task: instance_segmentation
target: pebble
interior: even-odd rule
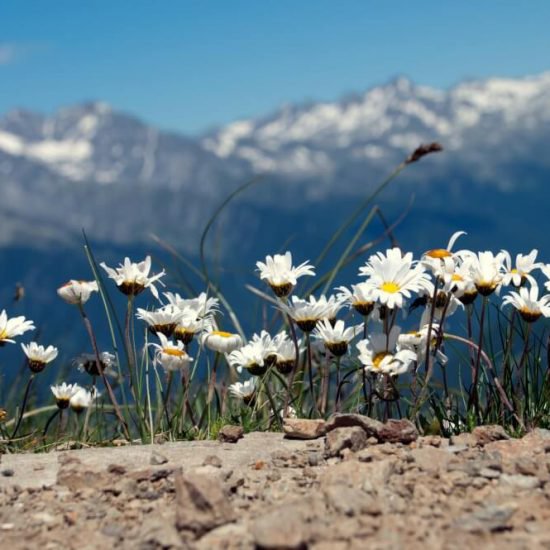
[[[160,465],[165,464],[169,461],[168,460],[165,456],[157,452],[153,452],[150,458],[150,464],[153,465]]]
[[[485,478],[490,479],[496,479],[500,477],[501,476],[501,472],[497,470],[487,467],[480,469],[479,475]]]

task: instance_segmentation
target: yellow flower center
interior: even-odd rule
[[[1,331],[0,329],[0,341],[1,341],[8,338],[8,333],[6,329],[2,329]]]
[[[224,338],[229,338],[233,336],[233,334],[228,332],[222,331],[212,331],[211,334],[212,335],[218,336]]]
[[[375,355],[372,361],[375,369],[379,369],[382,361],[385,357],[391,355],[389,352],[385,351],[381,352],[380,352]]]
[[[454,281],[462,281],[464,280],[462,276],[458,274],[454,273],[451,278],[453,282]]]
[[[164,348],[163,351],[164,354],[177,357],[184,357],[186,354],[186,352],[180,349],[176,348]]]
[[[384,282],[380,287],[380,289],[386,292],[391,294],[399,292],[400,288],[399,285],[394,282],[390,281],[388,282]]]
[[[432,258],[440,259],[449,257],[453,256],[451,252],[445,249],[434,249],[426,252],[425,255]]]

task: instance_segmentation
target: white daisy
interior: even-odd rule
[[[169,303],[179,308],[184,314],[191,316],[192,312],[197,320],[210,317],[219,311],[219,300],[216,298],[210,297],[204,292],[195,298],[187,299],[182,298],[178,293],[166,292],[164,295],[167,299]]]
[[[79,371],[87,373],[92,376],[98,376],[102,373],[98,369],[97,362],[95,354],[84,353],[76,357],[72,362],[72,364],[77,367]],[[99,353],[100,364],[99,366],[102,371],[108,375],[115,365],[116,356],[108,352]]]
[[[138,307],[136,314],[137,318],[146,322],[150,331],[154,334],[161,333],[168,337],[171,337],[182,317],[182,313],[180,309],[173,305],[168,305],[153,311],[149,311]]]
[[[36,342],[32,342],[27,345],[21,343],[21,346],[27,358],[28,365],[32,372],[37,373],[44,370],[45,366],[56,358],[58,354],[58,349],[51,345],[46,348],[42,345],[38,345]]]
[[[502,284],[507,286],[511,284],[516,287],[520,287],[530,273],[534,270],[540,268],[543,264],[540,262],[535,262],[539,251],[534,249],[527,255],[519,254],[516,256],[515,267],[512,266],[512,261],[510,253],[502,249],[504,274],[502,278]]]
[[[323,318],[328,320],[332,323],[334,323],[338,314],[345,304],[345,300],[339,297],[332,295],[327,298],[325,295],[321,295],[317,301],[317,304],[325,307],[325,312]]]
[[[170,340],[163,334],[159,332],[158,336],[160,341],[160,344],[153,343],[149,344],[155,348],[155,363],[161,365],[166,372],[185,370],[193,359],[185,352],[184,345],[181,341],[175,343]]]
[[[201,337],[201,344],[214,351],[221,353],[230,353],[237,349],[243,345],[242,339],[239,334],[216,330],[205,332]]]
[[[173,337],[187,345],[191,342],[196,334],[203,331],[210,332],[213,330],[213,319],[209,316],[202,318],[197,317],[195,312],[190,309],[185,309],[181,311],[182,315],[173,333]]]
[[[66,283],[57,289],[57,294],[66,302],[73,305],[86,303],[89,299],[92,293],[98,291],[98,286],[96,281],[91,281],[71,280]]]
[[[464,257],[464,261],[465,269],[468,269],[471,278],[475,285],[478,292],[483,296],[488,296],[495,291],[498,291],[503,279],[503,267],[504,255],[500,253],[496,255],[489,251],[485,251],[477,254],[471,253]]]
[[[72,410],[78,414],[82,412],[86,408],[90,407],[94,400],[98,399],[99,395],[95,388],[89,391],[82,387],[78,386],[77,391],[70,397],[69,404]]]
[[[147,256],[144,261],[137,263],[131,262],[127,256],[123,264],[119,264],[118,268],[110,268],[104,262],[99,265],[107,272],[108,276],[114,280],[121,291],[125,294],[131,296],[135,296],[139,294],[148,287],[156,299],[160,298],[159,297],[155,284],[158,280],[166,274],[164,270],[157,274],[149,276],[151,268],[151,257]]]
[[[254,399],[256,390],[257,382],[257,378],[252,377],[242,383],[238,382],[231,384],[228,388],[229,393],[234,397],[243,401],[247,405],[252,403]]]
[[[467,233],[463,231],[456,231],[451,237],[445,249],[439,248],[426,251],[422,256],[422,263],[429,268],[436,274],[438,270],[442,268],[447,269],[454,267],[457,258],[462,253],[453,253],[452,249],[457,239],[461,236]]]
[[[20,316],[9,319],[5,310],[0,313],[0,347],[8,343],[14,343],[13,338],[21,335],[30,330],[34,330],[35,327],[32,321],[28,320],[23,316]]]
[[[404,349],[398,350],[396,346],[400,331],[399,326],[394,326],[388,335],[381,332],[373,333],[366,339],[362,340],[356,344],[359,354],[358,359],[367,371],[379,374],[384,374],[397,375],[406,372],[418,358],[415,352],[409,349]]]
[[[546,317],[550,317],[550,295],[546,295],[539,298],[539,289],[537,285],[533,284],[530,289],[523,287],[519,288],[519,292],[511,291],[510,294],[503,298],[503,306],[508,305],[512,305],[519,313],[524,320],[529,323],[536,321],[542,316]]]
[[[373,289],[368,285],[363,282],[356,285],[352,285],[351,290],[343,286],[336,288],[341,292],[336,296],[342,303],[347,304],[352,307],[361,315],[365,317],[371,314],[374,308],[376,300],[373,293]]]
[[[317,300],[312,296],[309,297],[309,301],[301,299],[292,295],[290,304],[280,304],[280,309],[289,315],[304,332],[309,332],[314,329],[318,321],[327,317],[328,310],[326,298]]]
[[[78,384],[69,384],[63,383],[59,385],[54,385],[50,386],[51,390],[55,397],[57,405],[59,409],[65,409],[69,406],[70,400],[75,394],[79,391],[80,387]]]
[[[296,347],[293,341],[289,339],[287,333],[283,331],[275,336],[273,340],[276,347],[276,369],[282,374],[289,374],[294,368],[296,361]],[[301,341],[298,339],[298,356],[301,352]]]
[[[323,342],[326,348],[334,355],[338,357],[342,356],[347,352],[349,342],[358,334],[360,329],[357,327],[345,327],[344,321],[339,320],[333,325],[327,320],[323,320],[318,323],[316,328],[312,334],[313,337]]]
[[[431,335],[430,350],[433,355],[436,346],[440,331],[440,327],[437,323],[433,323],[430,330],[429,323],[422,325],[422,322],[420,330],[404,333],[400,333],[398,337],[397,348],[399,350],[407,349],[411,350],[417,354],[417,362],[422,363],[425,359],[429,333]],[[443,365],[446,365],[448,361],[447,357],[439,348],[435,352],[436,359]]]
[[[250,374],[257,376],[264,374],[267,369],[264,358],[264,348],[261,342],[257,341],[253,341],[230,353],[228,357],[228,361],[231,366],[236,368],[237,372],[241,372],[244,367]]]
[[[255,264],[260,272],[260,278],[269,284],[276,296],[281,297],[285,297],[289,295],[297,283],[299,277],[307,275],[311,276],[315,275],[314,267],[309,264],[308,261],[304,262],[297,267],[292,266],[292,254],[288,250],[284,255],[276,254],[272,257],[271,255],[266,256],[265,263],[259,261]]]
[[[427,306],[424,310],[420,326],[428,324],[431,317],[438,321],[442,320],[444,315],[447,318],[453,315],[459,307],[464,308],[463,304],[452,290],[456,288],[456,281],[451,279],[447,282],[442,282],[442,286],[436,292],[434,301],[434,293],[432,289],[431,294],[427,291],[422,292]]]
[[[413,262],[413,256],[410,252],[403,255],[399,248],[388,249],[385,255],[381,252],[371,256],[366,266],[360,268],[360,275],[369,277],[364,283],[372,289],[374,298],[382,304],[391,309],[404,307],[404,298],[410,298],[413,292],[434,289],[424,268],[421,264]]]
[[[455,268],[448,279],[451,283],[451,290],[456,297],[462,304],[467,305],[472,304],[478,295],[478,291],[471,274],[469,266],[467,262],[463,262]]]
[[[271,366],[275,364],[277,360],[277,344],[268,332],[262,329],[260,335],[256,334],[253,335],[251,341],[259,344],[263,351],[264,358],[264,362],[267,367]]]

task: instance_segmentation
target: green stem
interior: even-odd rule
[[[20,412],[17,423],[13,432],[9,439],[13,439],[16,435],[21,424],[27,403],[30,391],[35,375],[34,373],[31,373],[26,388]]]
[[[83,306],[79,303],[79,308],[84,324],[89,336],[95,356],[96,364],[96,368],[100,374],[116,414],[117,418],[123,427],[126,439],[131,440],[127,424],[121,412],[112,388],[104,372],[101,361],[95,335],[90,321],[85,312]]]

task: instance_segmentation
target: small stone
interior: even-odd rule
[[[308,454],[308,464],[311,466],[318,466],[322,459],[322,457],[321,453],[317,452],[311,452],[309,453]]]
[[[118,524],[114,523],[109,523],[101,528],[101,533],[106,536],[116,538],[122,539],[124,537],[125,531],[124,527]]]
[[[267,479],[270,481],[277,481],[281,479],[281,473],[276,469],[273,470],[267,474]]]
[[[15,473],[13,469],[4,469],[0,472],[2,476],[6,477],[10,477],[14,476],[14,472]]]
[[[523,490],[532,490],[537,488],[541,486],[541,481],[536,477],[524,475],[517,474],[513,475],[506,474],[502,474],[500,479],[501,483],[512,486],[512,487]]]
[[[184,476],[181,472],[177,472],[175,481],[176,495],[176,525],[179,531],[189,531],[199,536],[215,528],[234,520],[234,514],[220,480],[210,476],[196,474]]]
[[[150,460],[150,464],[153,465],[160,465],[165,464],[169,461],[168,460],[165,456],[155,451],[151,454]]]
[[[349,449],[352,451],[357,451],[365,447],[367,438],[365,431],[361,427],[355,426],[353,427],[341,428],[337,428],[327,433],[325,441],[325,455],[328,457],[333,457],[340,456],[344,449]]]
[[[489,480],[484,477],[475,477],[470,485],[476,489],[480,489],[486,486],[489,481]]]
[[[477,446],[477,438],[473,434],[469,433],[463,433],[456,435],[452,435],[450,438],[450,442],[451,446],[454,446],[462,448],[466,447],[467,448],[473,447]]]
[[[409,452],[418,467],[422,470],[429,473],[442,472],[446,471],[448,462],[451,460],[452,456],[444,450],[430,446],[414,449]]]
[[[376,498],[359,489],[338,484],[328,486],[324,490],[325,500],[329,509],[333,509],[336,513],[348,516],[356,516],[362,514],[367,514],[376,516],[382,513],[380,506]]]
[[[363,415],[355,414],[334,413],[326,422],[325,429],[327,433],[337,428],[354,427],[360,427],[367,433],[367,437],[374,437],[378,441],[377,435],[379,430],[382,428],[383,424],[379,421]]]
[[[0,530],[5,531],[11,530],[14,529],[15,525],[14,523],[4,523],[0,524]]]
[[[240,426],[230,425],[226,425],[221,428],[218,435],[218,439],[220,442],[231,443],[237,443],[244,435],[244,429]]]
[[[487,479],[497,479],[501,476],[501,472],[497,470],[490,468],[482,468],[479,473],[480,476]]]
[[[209,455],[204,459],[203,464],[205,466],[209,465],[217,468],[221,468],[222,466],[222,460],[216,455]]]
[[[373,461],[374,457],[374,455],[371,449],[367,447],[367,448],[363,449],[356,453],[356,458],[361,462],[369,462]]]
[[[251,530],[256,548],[264,550],[301,550],[308,547],[308,541],[311,535],[313,518],[321,516],[325,511],[324,507],[318,498],[308,497],[272,508],[263,515],[253,520]]]
[[[440,447],[442,444],[442,436],[429,435],[427,436],[423,436],[418,438],[418,442],[421,447],[426,446]]]
[[[48,526],[52,526],[57,522],[57,518],[53,515],[48,512],[42,511],[44,512],[39,512],[32,515],[32,519],[38,523],[40,524],[44,524]]]
[[[479,426],[473,429],[472,434],[475,438],[478,445],[483,446],[494,441],[505,440],[511,439],[510,437],[505,431],[503,427],[499,425],[488,425],[484,426]]]
[[[402,419],[398,420],[390,419],[378,430],[377,436],[378,442],[401,443],[407,444],[415,441],[418,437],[418,431],[413,423],[406,419]]]
[[[118,475],[122,475],[126,474],[127,471],[125,467],[121,465],[115,464],[109,464],[107,468],[107,472],[113,474]]]
[[[515,464],[515,468],[518,474],[528,475],[532,476],[536,476],[538,473],[538,468],[537,464],[534,460],[527,457],[523,457],[518,459]]]
[[[481,510],[470,514],[458,517],[454,523],[454,526],[459,529],[474,533],[491,532],[498,532],[510,528],[509,521],[517,508],[514,506],[504,506],[488,505]]]
[[[283,430],[287,439],[302,439],[307,440],[316,439],[323,436],[325,433],[325,421],[322,419],[307,419],[285,418],[283,421]]]

